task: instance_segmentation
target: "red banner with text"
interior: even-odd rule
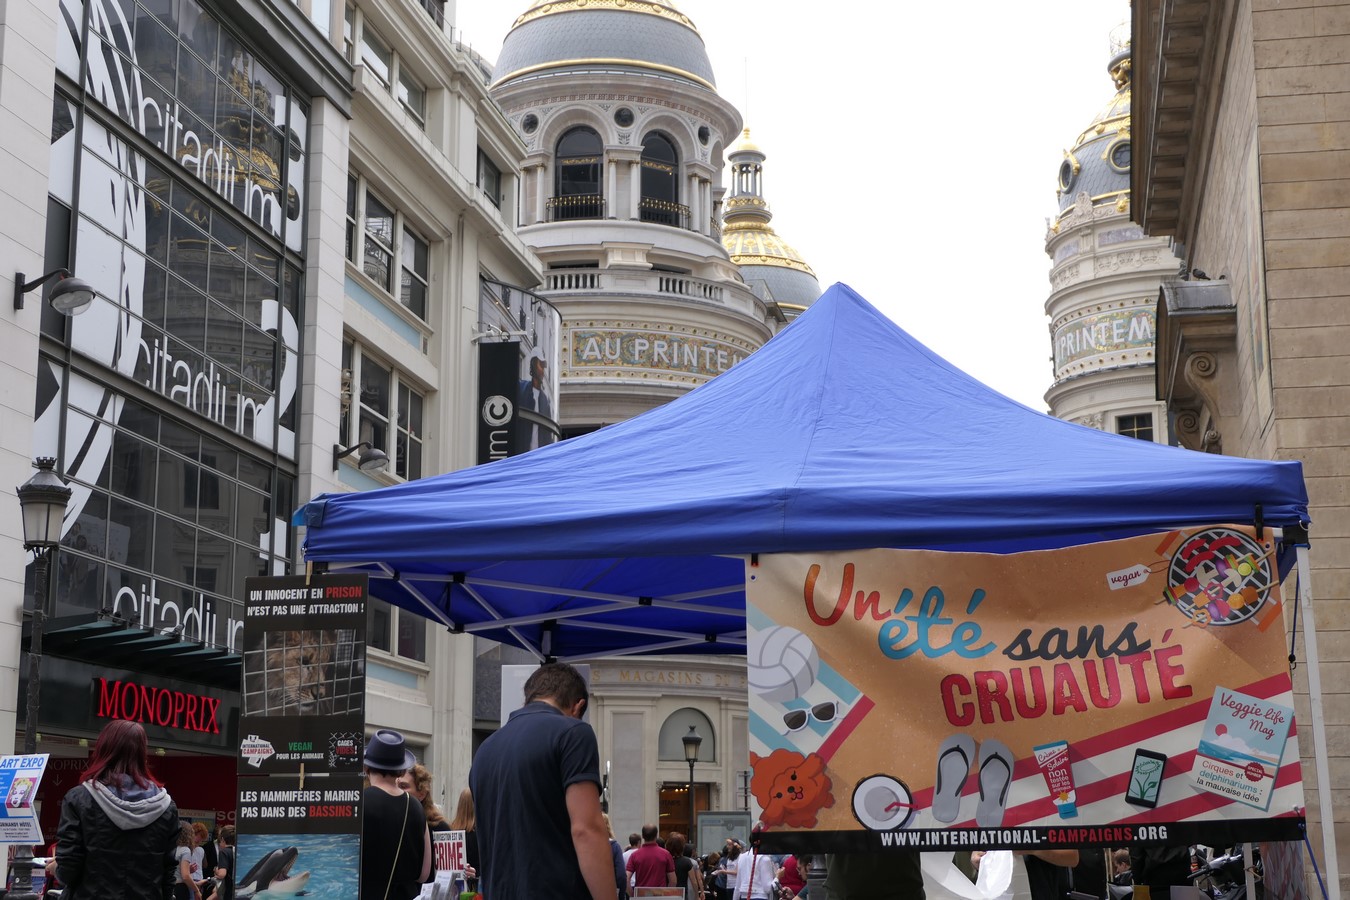
[[[1005,847],[1019,849],[1300,839],[1304,803],[1281,599],[1271,533],[1235,526],[1211,526],[1055,550],[1005,554],[890,550],[764,555],[747,568],[748,670],[751,712],[751,792],[769,849],[838,849]]]

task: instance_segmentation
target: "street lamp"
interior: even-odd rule
[[[42,642],[48,603],[48,571],[51,553],[59,545],[64,517],[72,492],[54,471],[55,458],[40,457],[33,463],[38,471],[16,491],[21,508],[24,547],[34,553],[34,597],[29,654],[29,665],[23,754],[28,755],[35,753],[38,722]],[[32,860],[30,844],[20,844],[14,858],[15,869],[14,890],[7,896],[15,900],[27,900],[36,896],[32,890]]]
[[[694,766],[699,754],[699,749],[703,739],[697,732],[694,725],[690,725],[688,733],[681,738],[684,749],[685,757],[689,767],[689,784],[688,782],[690,819],[689,826],[689,838],[691,842],[696,842],[695,826]]]

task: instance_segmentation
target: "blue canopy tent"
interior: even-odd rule
[[[843,284],[833,286],[803,316],[735,368],[672,403],[598,432],[487,465],[363,493],[320,496],[296,514],[306,529],[305,559],[338,570],[369,572],[372,594],[460,631],[523,646],[542,658],[573,659],[643,653],[740,653],[745,646],[745,557],[760,553],[889,547],[1005,552],[1055,547],[1205,523],[1244,523],[1283,527],[1306,524],[1308,503],[1300,464],[1207,455],[1103,433],[1040,414],[993,391],[932,353]]]

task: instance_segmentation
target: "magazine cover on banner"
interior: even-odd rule
[[[365,652],[367,581],[366,575],[318,575],[246,578],[242,700],[238,768],[239,774],[360,773],[364,740]]]
[[[905,847],[926,850],[972,847],[1027,849],[1301,839],[1304,801],[1281,597],[1271,535],[1243,526],[1218,525],[1053,550],[1000,555],[888,549],[764,555],[746,567],[753,810],[766,827],[765,847],[809,851]]]

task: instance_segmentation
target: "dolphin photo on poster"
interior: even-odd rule
[[[276,775],[240,778],[236,820],[238,829],[235,891],[238,898],[276,898],[302,896],[316,900],[356,900],[358,894],[361,829],[361,777],[353,775],[302,778]]]

